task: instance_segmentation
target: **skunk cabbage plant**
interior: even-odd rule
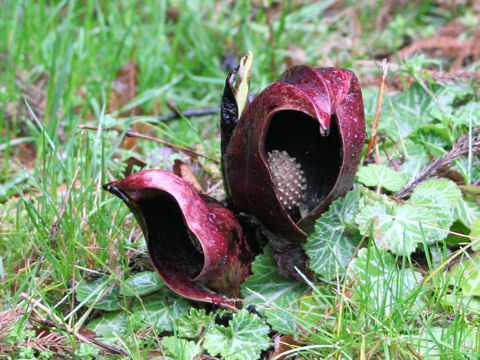
[[[231,211],[223,207],[215,200],[205,196],[201,197],[192,186],[176,175],[162,170],[145,170],[109,184],[104,185],[105,189],[122,199],[134,215],[140,226],[144,235],[153,265],[164,281],[172,290],[183,296],[191,299],[216,303],[231,307],[235,307],[235,300],[240,294],[240,285],[249,273],[250,264],[253,259],[248,245],[239,224]]]
[[[335,68],[314,68],[307,66],[295,66],[286,71],[276,82],[266,88],[248,105],[243,113],[227,112],[228,107],[222,108],[222,162],[227,191],[235,210],[256,216],[267,230],[270,242],[276,253],[281,273],[292,275],[287,268],[294,272],[293,265],[305,269],[296,257],[302,258],[299,242],[304,241],[313,230],[315,221],[334,199],[344,195],[352,186],[355,173],[359,163],[365,132],[363,103],[359,83],[354,73],[348,70]],[[230,85],[227,78],[226,89]],[[228,90],[223,96],[228,98]],[[228,103],[224,98],[223,104]]]
[[[240,294],[240,285],[249,273],[250,265],[259,246],[255,241],[269,241],[282,276],[297,277],[296,268],[308,274],[308,260],[300,245],[313,230],[315,221],[334,199],[345,194],[352,186],[364,140],[365,126],[361,90],[356,76],[349,70],[333,68],[314,68],[307,66],[296,66],[286,71],[278,81],[269,86],[252,100],[248,90],[251,61],[250,53],[237,69],[228,76],[222,101],[221,118],[221,135],[222,167],[227,196],[226,203],[242,220],[243,230],[233,212],[213,199],[197,193],[194,188],[175,175],[161,170],[146,170],[106,185],[105,189],[122,199],[135,216],[144,234],[153,265],[168,286],[174,291],[187,298],[216,303],[233,307]]]

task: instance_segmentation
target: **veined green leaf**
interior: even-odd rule
[[[80,281],[76,288],[76,297],[78,302],[85,302],[86,307],[94,304],[94,308],[99,310],[112,311],[117,310],[121,308],[119,298],[119,287],[113,284],[111,279],[102,277],[92,281],[88,281],[84,280]]]
[[[382,311],[387,315],[392,311],[399,302],[405,301],[420,283],[422,276],[418,273],[409,268],[399,269],[393,256],[384,250],[372,247],[360,249],[357,256],[351,263],[349,275],[352,279],[355,279],[356,286],[352,296],[360,301],[369,301],[372,307]]]
[[[154,292],[159,290],[165,286],[158,273],[151,271],[147,271],[138,273],[132,276],[123,282],[120,289],[120,293],[124,296],[140,296],[147,295]]]
[[[429,229],[429,241],[437,241],[445,239],[448,235],[447,229],[448,231],[453,224],[454,218],[453,210],[459,201],[462,195],[460,190],[455,183],[446,179],[433,179],[423,183],[416,188],[410,199],[411,203],[415,205],[424,207],[431,210],[432,214],[436,215],[436,222],[435,226],[446,231],[436,231],[432,229]]]
[[[460,190],[455,183],[446,179],[432,179],[434,180],[429,180],[419,185],[415,190],[410,199],[412,204],[423,205],[433,207],[452,208],[457,205],[462,195]]]
[[[455,218],[457,219],[467,227],[470,228],[475,220],[480,218],[480,205],[476,201],[468,199],[462,197],[459,201],[457,205],[454,210]]]
[[[183,337],[189,338],[193,339],[199,337],[203,331],[208,330],[214,323],[213,319],[214,317],[214,313],[206,313],[205,309],[201,309],[191,308],[189,313],[181,314],[177,322],[178,329],[178,333]]]
[[[266,316],[270,325],[276,330],[285,334],[297,331],[293,314],[298,310],[298,305],[297,301],[302,292],[306,290],[307,286],[300,282],[283,278],[278,275],[277,265],[272,256],[272,249],[267,245],[264,249],[263,254],[258,255],[252,265],[252,275],[248,277],[242,285],[241,291],[246,303],[254,305],[260,313]]]
[[[237,312],[229,322],[229,327],[217,325],[207,331],[205,336],[204,345],[211,355],[216,356],[220,354],[224,360],[254,360],[258,359],[261,351],[267,349],[270,345],[268,334],[270,330],[263,320],[256,315],[248,312],[244,309]]]
[[[122,311],[116,311],[114,312],[109,312],[95,319],[88,324],[86,328],[93,331],[97,334],[102,336],[108,339],[116,339],[116,336],[121,336],[126,334],[128,330],[128,316],[126,312]]]
[[[315,232],[307,239],[304,248],[310,260],[310,268],[323,279],[330,280],[336,276],[344,274],[345,268],[351,258],[360,239],[358,232],[351,225],[354,221],[359,205],[359,189],[354,189],[348,193],[344,198],[337,199],[330,205],[329,210],[325,213],[316,221]]]
[[[371,165],[361,167],[358,172],[357,175],[359,182],[360,182],[367,186],[379,186],[389,191],[395,192],[401,189],[406,183],[406,179],[404,175],[393,170],[384,165],[370,164]]]
[[[166,348],[166,352],[173,357],[178,360],[190,360],[195,359],[198,354],[201,350],[200,346],[192,341],[171,336],[163,337],[160,343]]]
[[[189,304],[183,299],[166,289],[165,291],[145,297],[135,303],[132,308],[132,315],[146,326],[153,326],[158,331],[174,331],[174,320],[178,319],[180,315],[188,312],[190,308]]]
[[[452,267],[450,271],[445,274],[448,278],[449,283],[462,289],[463,295],[470,296],[480,296],[480,255],[478,252],[473,254],[466,254],[463,259]]]
[[[430,95],[424,90],[420,84],[414,83],[404,92],[391,97],[393,110],[388,101],[384,103],[382,110],[382,120],[380,121],[378,130],[382,133],[387,134],[397,142],[402,137],[404,138],[411,134],[419,125],[427,124],[435,119],[431,116],[430,112],[436,105]]]

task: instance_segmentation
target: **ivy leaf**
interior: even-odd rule
[[[373,222],[374,218],[380,215],[386,214],[390,215],[394,215],[396,210],[396,204],[391,204],[380,202],[375,202],[371,204],[364,207],[357,215],[355,219],[356,222],[359,226],[359,230],[362,235],[366,235],[368,232],[372,222]]]
[[[480,296],[480,255],[478,252],[473,254],[466,254],[462,261],[454,265],[451,269],[447,274],[449,283],[457,286],[461,288],[463,295],[470,296]]]
[[[419,243],[428,240],[428,233],[432,226],[436,226],[436,217],[430,209],[422,207],[410,205],[406,205],[396,208],[394,217],[386,215],[379,215],[378,220],[374,227],[374,238],[378,246],[391,250],[394,254],[403,255],[408,255],[415,251]]]
[[[454,219],[453,210],[461,198],[461,192],[457,185],[451,181],[446,179],[435,179],[424,182],[416,188],[410,199],[412,204],[424,207],[430,210],[434,214],[436,215],[436,222],[435,226],[444,230],[448,230],[452,226]],[[448,235],[448,231],[436,231],[430,228],[429,233],[429,241],[437,241],[445,239]]]
[[[472,228],[471,227],[473,223],[476,219],[480,218],[480,205],[473,200],[467,199],[463,197],[460,200],[454,210],[455,217],[468,228]]]
[[[379,131],[392,137],[395,141],[399,141],[401,137],[405,138],[413,132],[418,126],[427,124],[434,119],[430,114],[430,110],[434,108],[435,104],[431,96],[417,83],[413,83],[406,91],[391,97],[393,108],[392,110],[389,102],[385,102],[382,111],[382,120],[379,125]]]
[[[122,336],[126,335],[128,331],[128,327],[129,323],[127,313],[123,311],[115,311],[106,313],[90,322],[86,327],[88,329],[93,331],[97,334],[103,336],[105,339],[116,340],[118,336]]]
[[[212,356],[222,355],[222,359],[231,360],[254,360],[258,359],[261,351],[267,349],[270,345],[268,334],[270,330],[263,320],[254,314],[250,314],[247,310],[243,309],[236,313],[229,322],[229,327],[217,325],[207,331],[205,337],[204,346]]]
[[[422,154],[418,155],[411,155],[405,160],[399,170],[403,174],[408,178],[413,179],[418,176],[421,170],[424,166],[428,164],[429,160],[425,153],[425,150],[422,149]],[[409,153],[410,154],[410,150]]]
[[[446,199],[443,206],[427,205],[422,202],[427,202],[429,192],[431,188],[428,185],[415,196],[414,201],[419,203],[400,206],[394,203],[378,201],[364,207],[355,218],[361,234],[366,235],[372,225],[373,229],[372,235],[378,247],[389,250],[396,254],[403,255],[408,255],[415,251],[419,243],[425,241],[437,241],[446,237],[447,232],[436,231],[435,228],[438,227],[448,230],[453,222],[453,217],[450,215],[454,199],[453,195],[450,202]]]
[[[330,322],[334,322],[333,317],[329,316],[336,305],[337,295],[334,288],[327,284],[323,284],[319,285],[315,285],[311,294],[306,294],[301,297],[299,301],[299,311],[298,313],[299,317],[298,324],[308,331],[313,328],[317,327],[319,323]]]
[[[112,280],[107,278],[99,278],[93,281],[88,281],[84,280],[80,281],[76,288],[76,297],[78,302],[85,302],[86,307],[94,304],[94,308],[99,310],[112,311],[117,310],[121,308],[119,300],[119,286],[112,286]],[[96,300],[100,297],[100,300]]]
[[[133,304],[132,314],[136,319],[147,326],[153,326],[158,331],[174,331],[174,321],[177,320],[180,315],[188,312],[190,308],[189,304],[184,299],[179,297],[168,290],[145,297]]]
[[[365,166],[361,166],[357,174],[358,181],[369,187],[379,186],[389,191],[395,192],[401,189],[405,185],[406,179],[404,175],[393,170],[384,165],[372,164]]]
[[[441,300],[443,304],[453,307],[457,309],[462,309],[462,311],[467,310],[476,313],[480,313],[480,297],[476,296],[465,296],[460,292],[451,292],[450,294],[446,294]]]
[[[160,342],[165,348],[166,353],[172,356],[178,360],[190,360],[195,359],[198,354],[200,350],[200,347],[192,341],[175,337],[173,336],[169,336],[167,337],[163,337]]]
[[[445,152],[445,147],[448,147],[450,144],[450,132],[448,128],[444,125],[440,124],[430,124],[428,125],[419,126],[411,136],[420,144],[426,149],[426,153],[430,154],[435,157],[442,156]]]
[[[164,284],[157,272],[149,271],[141,272],[134,275],[124,281],[120,289],[120,293],[124,296],[142,296],[150,294],[159,290],[164,287]]]
[[[191,308],[189,313],[187,313],[180,315],[177,324],[177,330],[179,334],[183,337],[188,338],[196,338],[200,337],[203,332],[211,327],[214,322],[213,320],[214,314],[213,312],[208,314],[207,315],[205,309],[201,309]]]
[[[359,301],[368,299],[373,307],[380,311],[381,309],[387,316],[401,301],[407,301],[410,295],[418,286],[422,278],[420,274],[409,268],[398,268],[395,260],[391,254],[384,250],[376,248],[364,248],[359,250],[357,257],[351,262],[349,276],[355,280],[356,285],[354,295]]]
[[[266,316],[270,325],[277,331],[285,334],[292,333],[297,330],[295,324],[294,318],[289,315],[299,309],[296,301],[306,289],[306,285],[300,282],[283,278],[278,275],[277,265],[272,255],[271,247],[265,246],[263,254],[258,255],[252,265],[252,275],[248,277],[242,285],[241,291],[246,303],[254,305],[261,314]]]
[[[480,218],[479,218],[474,221],[473,222],[471,228],[470,236],[474,238],[480,239]]]
[[[478,329],[474,326],[469,326],[465,324],[462,331],[456,331],[451,328],[434,326],[425,327],[421,330],[420,334],[413,339],[412,345],[423,359],[438,359],[445,358],[446,350],[445,346],[441,344],[462,344],[463,351],[462,352],[462,358],[469,359],[474,359],[478,357],[477,349],[478,343]]]
[[[462,195],[460,190],[453,181],[445,179],[432,179],[424,182],[417,187],[411,197],[411,203],[414,204],[427,205],[433,207],[448,207],[452,208],[457,205]]]
[[[471,121],[472,127],[476,127],[480,126],[480,102],[470,102],[469,103],[459,107],[452,119],[455,123],[464,125],[469,126]]]
[[[354,189],[348,193],[344,198],[337,199],[330,205],[329,210],[316,220],[315,231],[307,240],[304,246],[305,251],[310,260],[310,268],[323,279],[330,280],[334,278],[337,274],[342,275],[356,248],[360,239],[356,230],[351,225],[354,221],[359,205],[359,189]]]

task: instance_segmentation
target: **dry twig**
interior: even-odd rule
[[[198,152],[191,148],[175,144],[156,138],[146,135],[145,135],[132,131],[129,130],[125,132],[125,137],[134,137],[143,139],[153,141],[174,149],[180,150],[184,152],[193,157],[202,157],[212,161],[218,164],[220,163],[220,161],[207,155]],[[80,129],[93,130],[98,131],[98,127],[83,124],[78,126]],[[105,131],[114,131],[121,134],[125,131],[115,128],[110,128],[108,129],[102,129]]]
[[[178,111],[174,111],[173,113],[166,115],[158,117],[154,120],[153,121],[149,121],[150,123],[154,123],[171,120],[176,119],[183,117],[196,117],[217,114],[220,112],[220,108],[204,108],[206,109],[186,110],[182,112]]]
[[[378,127],[381,111],[384,91],[386,78],[388,70],[388,66],[385,58],[382,62],[382,76],[379,89],[379,94],[378,96],[376,112],[372,128],[371,136],[368,147],[366,153],[365,158],[366,162],[370,157],[373,147],[376,142],[376,135]]]
[[[416,178],[395,194],[396,199],[404,199],[410,195],[416,187],[431,177],[436,175],[438,171],[446,167],[454,161],[468,154],[470,146],[472,152],[476,154],[480,154],[480,128],[475,128],[471,134],[471,144],[470,141],[470,134],[463,134],[454,144],[451,150],[440,157],[433,160],[422,169]]]
[[[35,305],[34,310],[37,308],[41,309],[54,318],[57,324],[49,320],[37,319],[33,317],[29,319],[45,326],[52,327],[58,327],[62,330],[72,334],[79,340],[85,342],[91,343],[99,348],[112,354],[125,355],[124,351],[120,349],[98,341],[90,338],[81,334],[75,329],[70,328],[68,324],[62,325],[64,322],[57,315],[53,313],[45,306],[25,293],[21,293],[20,297],[26,301],[30,306]]]
[[[22,315],[23,311],[21,307],[15,307],[17,308],[10,309],[0,312],[0,342],[5,339],[6,335],[10,332],[13,325],[20,317]],[[0,352],[1,354],[1,349]]]

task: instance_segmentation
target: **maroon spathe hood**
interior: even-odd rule
[[[295,66],[284,73],[279,80],[265,89],[249,104],[236,125],[225,149],[223,157],[227,190],[236,209],[256,216],[272,233],[294,241],[303,241],[313,229],[314,222],[334,199],[345,194],[352,186],[364,140],[365,129],[362,96],[358,81],[354,73],[348,70],[335,68],[314,68],[307,66]],[[298,180],[289,194],[288,184],[280,184],[278,178],[289,178],[281,171],[279,176],[272,170],[289,161],[301,171],[289,177]],[[294,196],[300,190],[299,200],[290,200],[297,205],[287,210],[284,193]],[[277,161],[275,168],[270,160]],[[279,153],[280,159],[274,159]]]
[[[168,286],[174,291],[185,297],[197,300],[218,303],[228,306],[235,306],[235,298],[240,296],[240,284],[248,274],[252,256],[240,226],[233,214],[214,200],[207,197],[201,197],[194,188],[174,174],[160,170],[146,170],[134,174],[124,179],[105,185],[104,188],[122,199],[135,216],[146,238],[150,256],[155,268]]]

